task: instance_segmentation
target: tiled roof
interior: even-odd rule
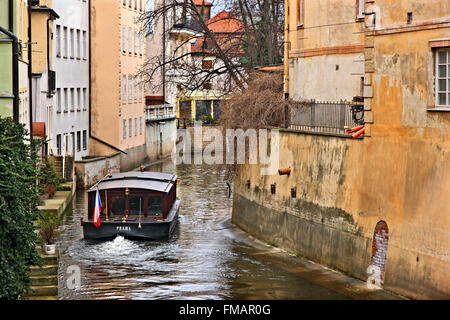
[[[209,2],[204,0],[195,0],[193,1],[196,6],[202,6],[200,5],[208,6],[212,6],[212,3]]]

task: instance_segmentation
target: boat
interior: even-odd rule
[[[177,175],[157,172],[129,172],[109,175],[88,190],[88,214],[87,221],[81,218],[81,224],[83,228],[84,239],[108,239],[120,236],[131,239],[159,239],[171,237],[178,222],[178,212],[181,201],[176,197]],[[97,191],[101,200],[100,226],[95,226],[93,220]]]

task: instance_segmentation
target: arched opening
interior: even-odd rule
[[[367,272],[369,275],[367,282],[368,288],[379,289],[384,282],[384,278],[386,262],[388,246],[389,236],[389,230],[386,221],[379,221],[376,225],[373,238],[372,249],[372,253],[371,264],[367,270]]]

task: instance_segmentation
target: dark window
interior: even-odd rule
[[[83,132],[83,150],[87,150],[87,132],[85,129]]]
[[[149,197],[148,200],[148,216],[162,216],[162,201],[161,197]]]
[[[114,215],[125,215],[125,197],[123,196],[111,196],[110,198],[111,214]]]
[[[77,152],[81,151],[81,133],[79,130],[77,133]]]
[[[203,120],[203,118],[211,115],[211,101],[209,100],[197,100],[196,103],[196,120]]]
[[[219,119],[220,116],[222,112],[222,108],[221,104],[219,100],[214,100],[213,103],[213,111],[214,119]]]
[[[60,155],[62,154],[61,136],[59,133],[56,137],[57,143],[57,154]]]
[[[131,215],[143,215],[144,213],[144,198],[139,196],[131,196],[129,199],[130,216]]]

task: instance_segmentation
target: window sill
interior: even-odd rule
[[[68,113],[68,111],[66,110],[64,110],[64,113]]]
[[[298,24],[297,27],[297,29],[303,29],[304,27],[304,25],[302,24]]]
[[[450,107],[433,107],[431,108],[427,108],[427,111],[432,112],[450,112]]]

